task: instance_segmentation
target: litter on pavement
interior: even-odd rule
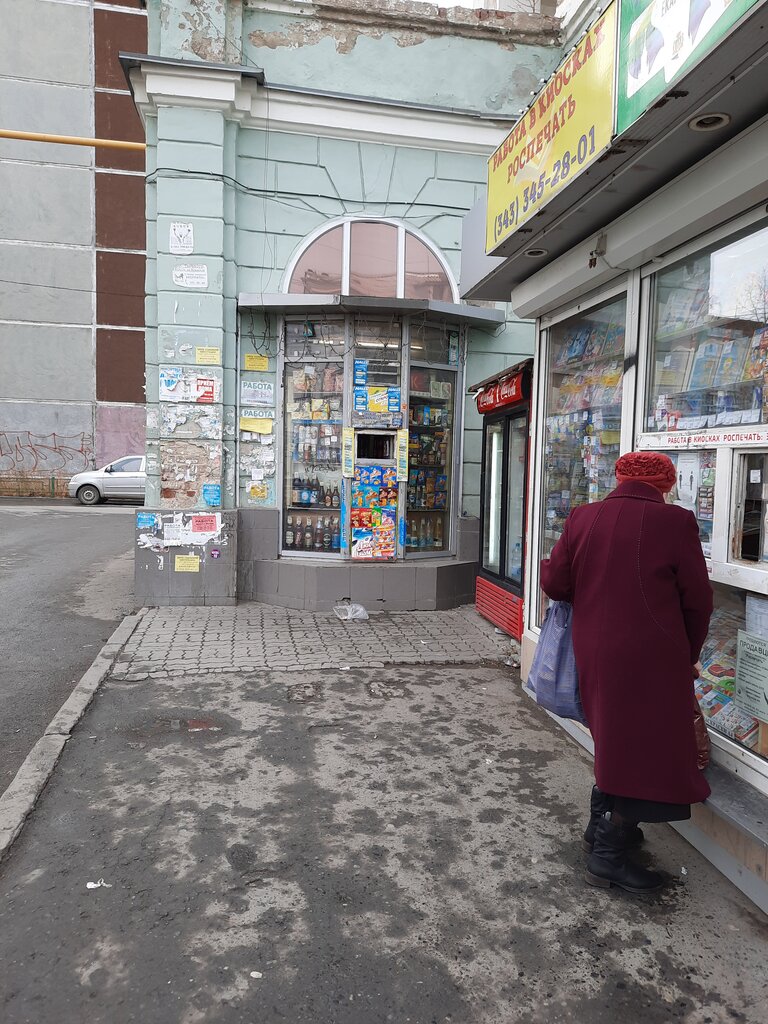
[[[89,881],[85,884],[87,889],[96,889],[102,887],[109,888],[113,887],[111,883],[106,883],[103,877],[94,882]]]
[[[369,616],[364,606],[357,603],[342,603],[334,606],[334,613],[338,619],[342,621],[357,620],[367,620]]]

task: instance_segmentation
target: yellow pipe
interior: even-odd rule
[[[139,151],[146,151],[146,143],[138,142],[78,137],[19,131],[0,128],[0,138],[14,139],[24,141],[51,143],[69,145],[112,148]]]

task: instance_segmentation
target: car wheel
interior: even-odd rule
[[[101,495],[97,487],[93,485],[84,485],[78,489],[76,496],[78,501],[84,505],[94,505],[99,503],[102,499]]]

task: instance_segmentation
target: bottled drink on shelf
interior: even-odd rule
[[[310,485],[310,506],[316,507],[319,502],[319,480],[316,478]]]
[[[300,503],[301,486],[298,474],[295,473],[292,480],[291,503],[294,506],[298,506]]]
[[[331,522],[331,549],[335,551],[340,550],[340,521],[338,516],[333,516]]]
[[[325,552],[329,552],[332,548],[332,541],[331,522],[330,517],[326,517],[323,522],[323,530],[322,547]]]
[[[311,447],[311,440],[308,427],[304,426],[302,429],[303,441],[302,447],[303,451],[303,459],[304,463],[310,463],[312,458]]]
[[[294,531],[294,548],[301,549],[303,542],[303,524],[302,517],[298,516],[295,520]]]
[[[431,517],[424,517],[427,519],[426,532],[426,548],[430,550],[433,546],[433,526]]]
[[[332,493],[332,507],[336,509],[340,508],[340,495],[338,485],[334,485]]]
[[[294,542],[294,530],[293,517],[289,514],[286,519],[285,538],[285,547],[289,549],[293,548]]]
[[[332,491],[330,486],[325,490],[323,503],[326,508],[332,508],[333,504]]]
[[[321,507],[325,507],[326,501],[326,492],[325,488],[323,484],[321,484],[319,489],[318,496],[318,503]]]
[[[311,551],[313,547],[314,538],[311,518],[308,515],[304,532],[304,549],[307,551]]]
[[[443,520],[442,516],[437,516],[435,524],[433,545],[435,549],[441,550],[443,547]]]
[[[427,544],[426,521],[425,523],[426,517],[421,517],[418,534],[418,549],[426,549]]]
[[[300,501],[300,505],[307,507],[311,505],[311,488],[308,480],[301,480]]]
[[[318,516],[316,520],[314,535],[314,551],[322,551],[323,545],[323,536],[324,532],[322,522],[322,517]]]

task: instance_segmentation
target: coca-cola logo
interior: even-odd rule
[[[477,395],[477,407],[479,412],[483,413],[513,403],[522,399],[522,374],[518,373],[486,388]]]

